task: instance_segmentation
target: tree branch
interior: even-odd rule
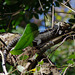
[[[5,65],[5,61],[4,56],[1,50],[0,53],[2,57],[2,64],[3,70],[5,74],[6,75],[8,75]]]

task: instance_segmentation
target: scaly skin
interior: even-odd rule
[[[13,40],[18,37],[20,37],[20,35],[16,33],[3,33],[1,34],[0,35],[0,39],[2,39],[5,43],[7,45]],[[4,44],[0,41],[0,50],[3,50],[5,48]]]

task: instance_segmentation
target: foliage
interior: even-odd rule
[[[23,34],[16,45],[14,49],[14,50],[11,51],[11,54],[17,55],[22,53],[22,49],[23,49],[31,44],[34,39],[34,38],[38,32],[38,27],[34,24],[27,24],[27,25]]]
[[[14,30],[18,24],[19,26],[21,22],[24,21],[25,21],[26,24],[25,25],[30,22],[28,21],[33,18],[33,16],[37,19],[39,19],[39,14],[45,13],[44,14],[48,13],[51,9],[52,4],[52,0],[41,0],[40,3],[41,1],[41,5],[40,5],[39,0],[38,1],[36,0],[30,0],[32,1],[28,0],[4,0],[6,1],[1,0],[0,3],[0,31],[3,32],[11,32],[13,28]],[[63,2],[63,0],[57,0],[56,2],[55,0],[54,6],[56,7],[60,7],[60,6],[59,2]],[[61,21],[61,16],[56,16],[56,19],[59,20],[60,19]],[[70,18],[72,19],[69,19],[70,22],[75,22],[73,20],[75,19]],[[42,5],[43,9],[42,11],[42,8],[39,7]]]
[[[53,63],[54,61],[54,65],[55,63],[58,68],[62,68],[63,69],[62,72],[62,74],[65,70],[67,68],[69,69],[68,70],[66,73],[67,75],[71,75],[69,74],[74,75],[75,74],[74,69],[75,71],[75,68],[74,68],[69,65],[75,66],[74,65],[75,61],[74,63],[75,57],[74,49],[75,45],[74,47],[74,41],[70,40],[68,41],[67,41],[61,46],[52,54],[50,54],[49,55],[50,51],[49,49],[47,56],[48,54],[49,57],[52,61]],[[69,68],[68,67],[72,67],[70,68]],[[52,49],[53,49],[53,48],[52,47]],[[59,60],[60,60],[60,61],[59,62]]]
[[[38,26],[37,28],[36,23],[39,27],[42,23],[43,25],[43,21],[47,22],[42,26],[46,26],[44,25],[46,24],[50,25],[51,23],[51,18],[52,4],[53,0],[40,0],[40,3],[39,0],[0,0],[0,32],[17,32],[22,34],[22,36],[17,44],[14,49],[14,50],[11,51],[11,53],[15,55],[20,55],[18,54],[22,53],[22,49],[30,45],[32,46],[32,42],[36,35],[35,35],[38,31]],[[75,57],[75,53],[72,53],[71,49],[72,51],[73,49],[71,48],[75,48],[73,45],[74,45],[72,40],[71,42],[69,41],[67,42],[65,42],[61,47],[57,49],[53,56],[51,58],[51,53],[50,56],[48,51],[47,50],[50,59],[58,66],[56,67],[60,67],[66,65],[67,65],[67,67],[64,67],[63,69],[63,73],[64,71],[68,66],[69,65],[70,64],[74,64],[75,62],[74,63]],[[55,11],[55,21],[66,21],[68,22],[75,23],[75,13],[74,15],[72,14],[70,17],[68,14],[64,15],[66,14],[62,14],[58,12],[57,14]],[[68,11],[65,7],[64,9],[61,7],[60,3],[68,1],[66,0],[55,0],[54,5],[56,7],[55,10],[61,10],[62,12],[65,11],[65,8],[66,10],[67,13],[68,13],[72,13],[73,12],[69,10]],[[72,69],[71,67],[67,72],[68,75],[74,75],[70,73],[74,72],[74,74],[75,72],[74,71],[75,69],[75,68]],[[18,69],[21,71],[24,69],[22,66],[20,66],[19,64]],[[43,16],[46,16],[41,20],[40,17],[39,15],[42,15],[43,13]],[[34,19],[35,21],[34,23],[31,23],[31,20]],[[68,2],[67,6],[70,7],[70,5]],[[40,62],[38,63],[40,64],[44,63],[42,62],[44,61]],[[24,24],[22,27],[22,23],[24,22]],[[38,22],[36,22],[37,19]],[[24,57],[27,58],[27,56]],[[19,69],[19,68],[21,67],[21,69]],[[38,67],[37,67],[38,69],[40,68]],[[40,4],[41,1],[41,5]],[[42,7],[40,6],[42,5]],[[41,23],[39,22],[41,21]],[[25,27],[25,31],[24,29]],[[68,45],[69,44],[71,45]],[[70,50],[70,53],[69,51]]]

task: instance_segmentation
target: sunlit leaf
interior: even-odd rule
[[[20,50],[16,51],[17,50],[13,50],[9,52],[12,54],[17,55],[18,55],[22,53],[24,51]]]
[[[39,54],[35,53],[35,59],[39,56],[37,55]]]
[[[62,18],[62,17],[58,15],[57,18],[57,20],[61,20]]]
[[[1,30],[0,31],[1,32],[5,32],[5,30],[3,29]]]
[[[13,54],[15,53],[11,52],[13,51],[18,52],[16,51],[21,50],[30,45],[35,37],[38,33],[38,29],[37,25],[36,25],[32,23],[29,24],[28,23],[23,34],[18,42],[13,50],[11,51],[9,51]]]
[[[17,68],[20,72],[23,72],[25,68],[26,67],[24,67],[20,65],[18,65]]]
[[[38,64],[42,65],[44,62],[45,61],[42,61],[38,62]]]
[[[24,10],[30,9],[29,8],[29,6],[26,6]]]
[[[40,70],[40,66],[38,66],[36,68],[38,72]]]
[[[65,66],[62,70],[61,74],[68,68],[66,67]]]
[[[24,28],[23,28],[19,26],[19,28],[18,26],[16,30],[14,29],[11,31],[14,33],[18,33],[23,34],[24,30]]]
[[[69,59],[75,59],[75,54],[71,55],[70,54]]]
[[[74,63],[73,60],[68,60],[67,63],[72,64]]]

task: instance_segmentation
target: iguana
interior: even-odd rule
[[[38,34],[38,36],[33,40],[33,43],[34,45],[33,46],[37,46],[37,45],[40,45],[50,40],[50,39],[52,39],[58,35],[59,36],[60,35],[61,36],[65,32],[66,33],[65,30],[70,30],[69,25],[66,25],[61,27],[62,24],[59,26],[58,25],[54,29],[49,29],[49,30],[47,30],[45,32],[42,32],[42,33]],[[0,34],[0,39],[2,39],[5,43],[7,45],[7,48],[9,48],[15,46],[17,42],[20,39],[21,35],[16,33],[2,33]],[[5,48],[5,45],[0,41],[0,49],[3,50]],[[29,50],[29,46],[28,49],[25,49],[25,51],[27,55],[29,53],[31,54],[27,56],[30,56],[32,53],[30,51],[28,51],[28,53],[26,51]],[[34,66],[34,63],[33,63],[34,61],[32,62],[32,61],[27,61],[30,62],[31,65],[30,64],[28,68],[31,67],[32,64],[33,63]],[[35,49],[34,50],[33,49],[31,51],[34,52],[33,54],[34,55],[36,52],[35,52]],[[13,62],[16,63],[16,61],[15,62],[14,61],[7,60],[10,61],[12,64]],[[52,68],[53,70],[50,72],[51,73],[53,74],[53,72],[52,72],[54,70],[54,68]],[[60,33],[61,29],[63,32]],[[40,42],[37,41],[42,40]],[[16,57],[15,58],[13,58],[15,60]],[[39,50],[38,52],[40,52]],[[19,63],[19,61],[17,61]],[[36,40],[38,40],[36,41]],[[24,63],[26,63],[24,62]],[[64,23],[65,24],[65,23]],[[58,28],[59,27],[59,28]],[[36,50],[37,51],[37,50]],[[25,53],[24,53],[25,54]],[[42,54],[41,54],[42,55]],[[23,56],[24,56],[24,55]],[[10,56],[11,57],[11,56]],[[39,56],[40,57],[40,56]],[[23,62],[22,62],[23,63]],[[35,62],[36,63],[36,62]]]
[[[35,37],[35,39],[33,41],[33,46],[35,46],[35,47],[40,45],[41,48],[42,44],[43,44],[57,37],[63,35],[61,34],[67,33],[70,29],[71,31],[70,24],[63,22],[58,22],[55,26],[54,24],[54,28],[52,30],[51,28],[47,29],[43,32],[39,33],[37,37]],[[9,45],[7,46],[8,48],[11,47],[15,46],[17,42],[21,36],[21,34],[15,33],[1,33],[0,35],[0,39],[1,39],[7,44],[5,45]],[[4,49],[4,46],[0,40],[0,47],[1,51],[3,47]],[[67,32],[66,33],[66,31],[67,31]]]

